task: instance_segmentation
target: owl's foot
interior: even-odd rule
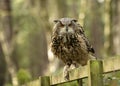
[[[63,74],[64,79],[67,81],[69,80],[69,70],[70,66],[69,65],[65,65],[64,67]]]
[[[70,67],[70,69],[73,69],[78,68],[78,64],[74,61],[73,61]]]
[[[75,69],[76,67],[76,65],[75,64],[71,64],[70,69]]]

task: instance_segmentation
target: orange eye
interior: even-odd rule
[[[70,26],[72,26],[72,24],[67,25]]]
[[[64,27],[64,26],[61,22],[60,27]]]

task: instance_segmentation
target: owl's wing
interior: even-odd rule
[[[82,38],[84,41],[87,47],[88,52],[95,53],[95,52],[92,46],[89,41],[86,37],[84,33],[83,27],[78,24],[78,34],[82,36]]]

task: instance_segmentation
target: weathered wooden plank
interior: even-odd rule
[[[103,62],[100,60],[90,60],[88,65],[89,67],[89,77],[88,78],[89,82],[89,86],[103,86],[103,75],[102,77],[103,70]]]
[[[106,73],[115,71],[120,70],[120,65],[119,67],[120,63],[120,56],[118,57],[112,57],[108,59],[103,60],[103,69],[104,73]]]
[[[84,66],[82,66],[79,68],[74,69],[69,72],[69,76],[70,80],[75,80],[80,78],[84,78],[88,76],[88,67],[86,66],[82,67]]]
[[[69,81],[75,80],[80,78],[84,78],[87,77],[88,73],[88,69],[87,66],[83,66],[85,67],[76,68],[75,70],[71,70],[69,73],[69,78],[70,80]],[[58,75],[54,75],[53,77],[53,74],[50,78],[50,84],[53,85],[66,82],[63,77],[63,74],[61,73]]]
[[[119,67],[120,63],[120,57],[114,57],[107,59],[103,60],[103,73],[106,73],[114,71],[120,70],[120,65]],[[69,72],[70,80],[70,81],[83,78],[88,77],[88,65],[83,67],[77,68]],[[61,73],[58,75],[54,75],[50,76],[50,84],[53,85],[66,82],[63,78],[63,74]]]
[[[25,86],[40,86],[40,82],[38,78],[37,80],[32,81],[26,84]]]
[[[63,74],[61,73],[57,75],[54,75],[50,76],[50,84],[53,85],[60,83],[64,83],[65,81],[63,78]]]

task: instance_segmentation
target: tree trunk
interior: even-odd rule
[[[86,9],[87,1],[85,0],[80,0],[80,7],[79,20],[80,23],[83,27],[85,18],[86,13]]]
[[[12,23],[11,8],[10,3],[11,5],[10,0],[1,0],[0,5],[1,3],[0,8],[1,12],[2,10],[1,19],[1,25],[0,29],[1,27],[0,36],[0,40],[4,54],[7,65],[8,72],[11,74],[12,82],[13,86],[17,86],[18,84],[16,74],[16,69],[14,64],[11,59],[12,52],[13,48],[13,40],[12,42],[13,38],[13,34]]]
[[[120,47],[119,49],[120,43],[120,0],[112,0],[112,21],[113,35],[113,40],[114,54],[116,55],[120,55]]]
[[[1,42],[0,45],[0,86],[4,86],[5,82],[6,70],[6,64],[4,56],[2,49]]]
[[[66,0],[55,0],[55,1],[57,5],[57,17],[61,18],[66,17],[67,17],[67,14],[68,12]]]
[[[30,11],[31,9],[33,14],[34,13],[32,16],[34,16],[36,22],[37,22],[36,26],[37,25],[30,33],[28,39],[29,44],[28,57],[30,57],[30,68],[29,68],[31,73],[33,77],[34,78],[35,78],[42,75],[46,74],[47,71],[48,73],[48,69],[49,63],[47,53],[47,44],[46,35],[45,35],[47,31],[48,30],[50,29],[48,21],[49,18],[47,10],[47,0],[33,0],[35,1],[29,0],[29,3],[35,3],[33,4],[29,4],[30,6]],[[33,8],[36,10],[32,10]]]
[[[102,15],[100,14],[102,14],[100,10],[101,5],[100,2],[99,4],[97,0],[93,1],[94,0],[90,1],[89,1],[87,5],[89,7],[90,4],[90,8],[88,10],[87,18],[90,20],[88,26],[87,24],[87,29],[90,29],[91,34],[91,38],[93,40],[91,41],[93,45],[93,47],[95,50],[95,56],[99,58],[103,57],[102,56],[103,41],[103,26],[102,22],[101,18],[102,20]],[[88,20],[85,21],[88,22]]]
[[[111,22],[112,24],[112,18],[111,5],[111,0],[105,0],[105,6],[104,4],[105,10],[104,17],[105,21],[104,19],[105,24],[104,29],[104,39],[105,37],[104,42],[104,48],[105,50],[104,55],[106,56],[111,55],[114,53],[112,52],[113,48],[112,35],[112,27]]]
[[[79,6],[81,6],[79,2],[81,2],[81,0],[78,0],[74,1],[76,0],[71,0],[71,4],[69,5],[67,9],[69,8],[68,14],[68,18],[70,16],[72,18],[78,19],[79,17],[79,12],[82,10],[79,10]],[[69,3],[69,1],[66,2]]]

